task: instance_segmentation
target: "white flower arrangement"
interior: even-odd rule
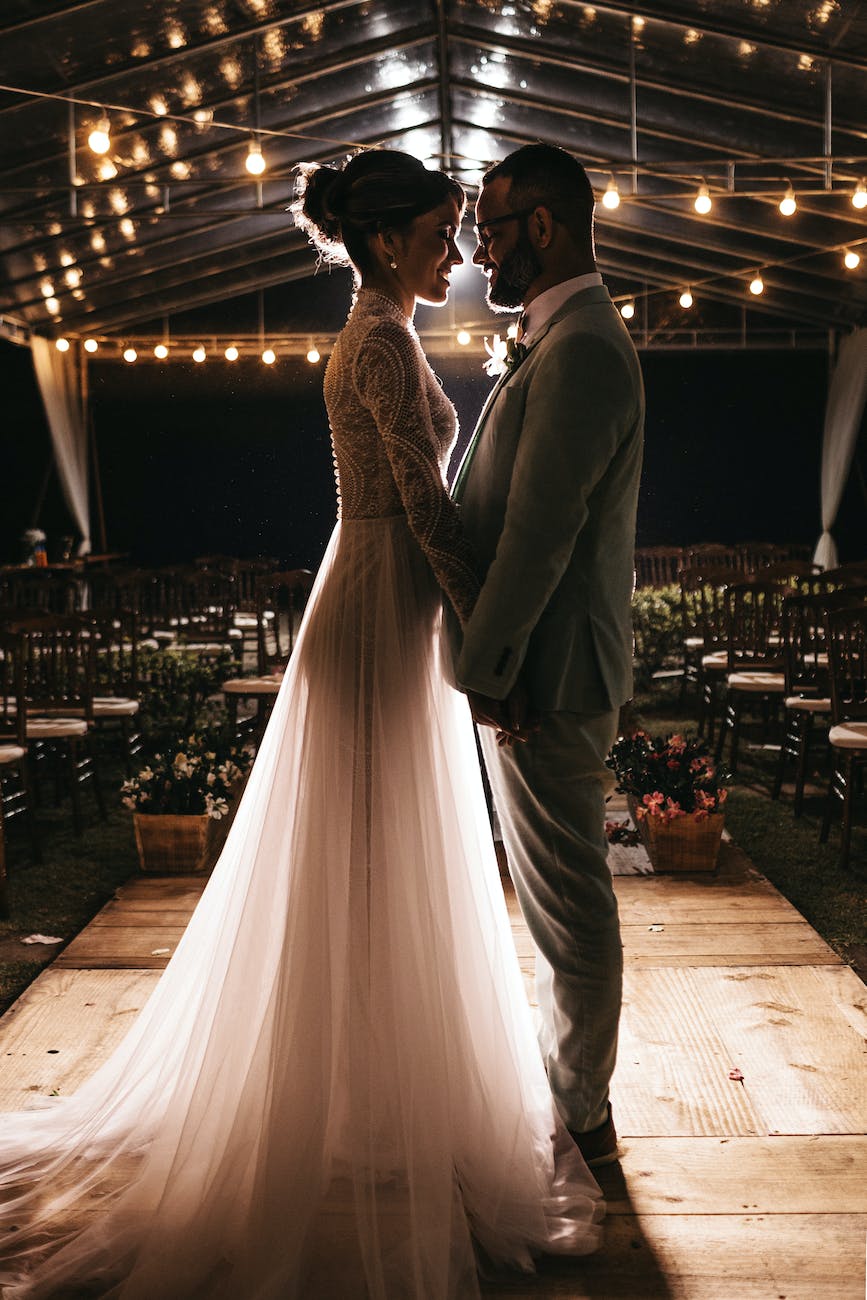
[[[135,812],[155,814],[207,814],[209,818],[219,821],[229,813],[229,797],[233,788],[252,764],[252,756],[246,751],[232,744],[224,753],[218,753],[216,748],[207,748],[204,739],[191,735],[175,754],[155,754],[150,762],[135,776],[125,781],[121,788],[121,800],[124,806]]]
[[[504,339],[498,334],[493,337],[492,345],[485,337],[484,342],[489,359],[482,364],[486,372],[490,377],[495,378],[512,371],[521,363],[527,354],[527,347],[510,336]]]

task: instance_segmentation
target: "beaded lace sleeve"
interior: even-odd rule
[[[468,619],[480,590],[473,553],[463,534],[455,504],[450,500],[439,461],[438,439],[431,412],[421,359],[410,333],[395,320],[379,320],[366,337],[356,357],[354,374],[356,391],[377,425],[410,527],[462,624]]]

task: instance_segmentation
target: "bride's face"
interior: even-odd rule
[[[454,266],[462,264],[463,258],[456,244],[456,239],[460,229],[460,210],[455,200],[448,199],[435,209],[416,218],[401,238],[396,258],[398,266],[397,274],[403,287],[418,300],[435,304],[443,303],[447,300],[451,271]]]

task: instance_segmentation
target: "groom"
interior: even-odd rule
[[[596,270],[593,237],[593,192],[582,166],[560,148],[537,143],[515,151],[485,175],[476,210],[478,245],[474,258],[489,278],[488,302],[497,309],[524,308],[516,364],[498,383],[484,409],[454,485],[465,531],[486,574],[477,604],[461,637],[453,638],[456,680],[469,697],[478,724],[515,890],[537,949],[537,990],[542,1022],[540,1040],[553,1094],[566,1125],[592,1167],[617,1160],[617,1141],[607,1092],[615,1061],[621,999],[622,957],[617,907],[607,862],[603,801],[611,780],[603,761],[616,736],[619,708],[631,695],[633,553],[644,413],[642,378],[634,345]]]

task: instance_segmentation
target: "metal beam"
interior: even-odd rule
[[[210,52],[266,32],[306,21],[323,13],[330,13],[365,5],[368,0],[323,0],[305,10],[276,20],[246,23],[229,32],[185,45],[166,54],[112,66],[110,70],[84,81],[58,85],[55,91],[45,93],[76,96],[120,77],[142,71],[149,72],[194,55]],[[20,108],[24,100],[0,110],[0,116]],[[7,35],[6,31],[0,28],[0,35]]]
[[[451,104],[449,80],[449,43],[448,20],[446,11],[448,0],[434,0],[434,12],[436,24],[436,37],[439,89],[439,106],[440,112],[442,165],[447,170],[451,170],[454,164]]]
[[[831,52],[830,47],[820,48],[779,35],[769,36],[766,31],[757,30],[746,25],[711,19],[706,15],[714,10],[699,10],[697,5],[690,5],[689,13],[680,12],[668,5],[641,3],[633,3],[628,0],[621,0],[617,3],[598,2],[591,7],[598,11],[621,14],[625,17],[639,17],[646,21],[684,29],[691,29],[704,34],[745,41],[757,46],[833,62],[839,66],[845,66],[862,70],[867,69],[867,58],[855,55],[842,56]],[[587,7],[581,0],[559,0],[565,10],[583,9]]]
[[[586,60],[577,55],[562,55],[547,50],[535,41],[474,28],[467,23],[453,23],[450,28],[450,40],[455,43],[516,55],[538,65],[592,76],[629,85],[629,71],[600,57]],[[754,114],[762,119],[800,125],[815,130],[815,117],[782,109],[778,104],[748,100],[728,93],[724,101],[745,113]],[[720,96],[678,83],[657,79],[636,69],[636,87],[640,90],[649,90],[704,104],[713,109],[718,109]],[[867,139],[867,129],[837,122],[837,126],[848,134]],[[497,95],[499,88],[479,84],[481,89]]]

